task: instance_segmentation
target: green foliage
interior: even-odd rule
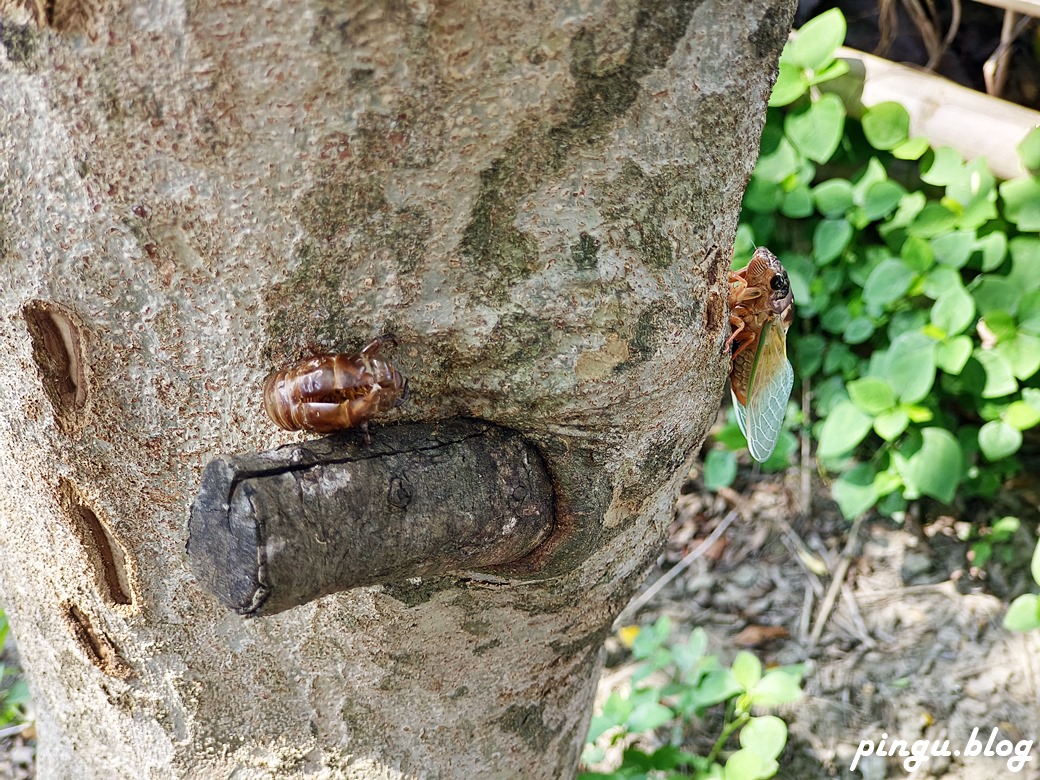
[[[971,560],[973,565],[978,568],[983,568],[994,554],[1005,564],[1010,563],[1016,551],[1015,547],[1012,543],[1013,537],[1020,527],[1020,522],[1017,517],[1005,516],[995,521],[987,528],[979,528],[976,533],[978,537],[971,545]]]
[[[25,680],[20,675],[20,670],[0,663],[0,728],[15,723],[23,721],[25,717],[25,711],[30,699]],[[9,630],[9,625],[5,614],[0,609],[0,648],[4,646]]]
[[[693,777],[702,780],[762,780],[773,777],[779,769],[777,759],[787,743],[787,725],[781,718],[771,715],[756,715],[752,712],[793,702],[801,698],[801,667],[764,669],[754,654],[739,651],[730,667],[723,666],[716,656],[707,654],[707,637],[702,628],[695,629],[685,641],[671,642],[671,621],[663,616],[652,627],[621,629],[622,640],[629,639],[634,658],[641,661],[631,678],[632,689],[627,695],[613,691],[591,723],[583,759],[585,766],[603,762],[611,745],[623,745],[620,766],[610,773],[583,772],[578,780]],[[704,730],[702,718],[712,708],[723,710],[723,722],[718,739],[705,757],[684,749],[686,734]],[[728,746],[735,733],[740,747],[730,752]]]
[[[793,423],[816,440],[820,465],[837,474],[832,493],[849,518],[875,507],[891,515],[922,495],[950,503],[957,495],[990,497],[1009,476],[1019,471],[1023,432],[1040,424],[1040,179],[1033,175],[998,183],[981,160],[966,161],[954,150],[911,137],[908,113],[895,102],[868,107],[858,122],[838,96],[817,87],[848,69],[834,54],[845,34],[845,21],[835,9],[806,24],[784,51],[763,134],[761,156],[747,189],[734,263],[742,266],[756,245],[767,245],[779,256],[790,276],[798,313],[787,340],[797,379],[811,388],[813,419]],[[1033,131],[1018,147],[1026,169],[1040,174],[1040,130]],[[722,484],[729,473],[716,455],[711,486]],[[781,466],[795,446],[777,448]],[[724,431],[719,446],[733,448]]]
[[[1025,594],[1015,599],[1010,605],[1004,619],[1004,626],[1010,630],[1019,631],[1026,631],[1040,628],[1040,597],[1036,594]],[[1035,584],[1040,585],[1040,543],[1038,543],[1033,553],[1030,570]]]

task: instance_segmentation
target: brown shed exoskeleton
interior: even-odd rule
[[[357,354],[322,354],[303,361],[293,367],[273,373],[265,382],[264,406],[271,419],[283,429],[327,433],[359,426],[381,413],[400,405],[408,396],[408,382],[394,366],[378,355],[383,344],[397,345],[392,335],[383,335],[374,339]]]

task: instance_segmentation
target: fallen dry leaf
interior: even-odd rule
[[[746,647],[756,647],[774,639],[781,638],[785,638],[789,636],[788,630],[781,626],[773,626],[754,624],[750,624],[733,637],[733,641],[736,645]]]

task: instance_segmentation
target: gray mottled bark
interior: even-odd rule
[[[546,3],[387,2],[226,4],[177,0],[8,2],[0,10],[0,348],[6,358],[0,392],[0,586],[39,706],[39,774],[48,778],[111,777],[562,777],[575,767],[599,668],[601,640],[661,546],[678,482],[716,412],[725,378],[726,273],[741,195],[755,155],[768,90],[790,20],[793,0]],[[264,619],[244,620],[204,593],[185,556],[189,511],[207,462],[222,454],[268,451],[309,437],[277,430],[260,411],[263,376],[314,346],[351,353],[385,331],[398,336],[395,364],[409,378],[412,398],[386,420],[429,426],[468,417],[517,432],[541,456],[552,484],[554,525],[517,568],[493,578],[430,576],[337,593]]]

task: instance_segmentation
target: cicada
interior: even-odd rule
[[[778,440],[793,385],[793,368],[786,355],[786,336],[794,315],[794,300],[787,274],[780,262],[768,249],[761,247],[755,251],[749,264],[743,269],[730,273],[729,318],[732,331],[726,345],[732,352],[730,383],[738,425],[747,439],[749,452],[754,459],[761,462],[767,460],[772,453]]]
[[[264,404],[269,417],[282,428],[327,433],[362,425],[375,416],[400,405],[408,398],[408,382],[394,366],[379,356],[379,350],[385,344],[396,344],[392,335],[383,335],[373,340],[357,354],[321,354],[304,361],[291,368],[271,374],[265,382]]]

